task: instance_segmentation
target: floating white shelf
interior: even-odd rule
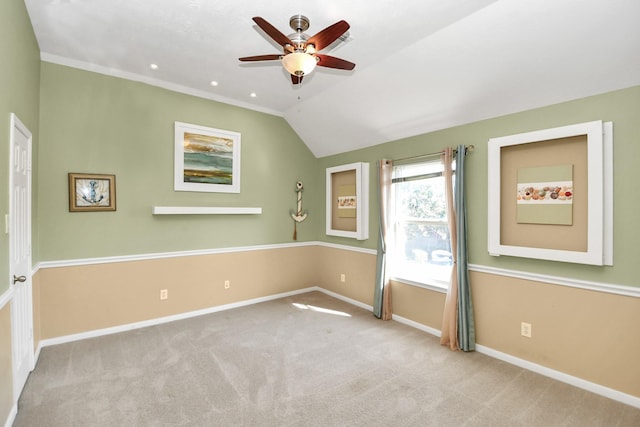
[[[188,215],[197,214],[201,215],[214,214],[221,214],[225,215],[232,214],[262,214],[262,208],[246,207],[178,207],[158,206],[154,206],[152,211],[153,215]]]

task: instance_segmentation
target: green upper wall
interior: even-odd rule
[[[41,125],[40,205],[44,207],[38,219],[40,226],[40,254],[43,261],[285,243],[293,241],[293,221],[289,214],[296,206],[295,182],[300,179],[305,185],[303,208],[312,212],[307,220],[298,226],[298,240],[317,240],[321,217],[316,214],[322,201],[316,197],[321,192],[317,160],[282,118],[174,92],[140,83],[43,62],[41,77]],[[184,192],[175,192],[173,188],[174,154],[174,121],[233,131],[241,133],[241,190],[239,194]],[[68,212],[68,173],[100,173],[116,175],[117,212]],[[262,207],[263,215],[152,215],[152,206],[203,206]]]
[[[37,155],[38,133],[40,57],[39,50],[23,0],[5,0],[0,2],[0,55],[2,62],[0,69],[0,154],[0,213],[0,223],[4,231],[4,215],[9,213],[9,152],[10,114],[14,113],[33,134],[33,169],[34,183],[37,178]],[[10,278],[9,265],[9,236],[2,231],[0,235],[0,278]],[[38,189],[33,185],[34,202],[32,208],[34,219],[37,213],[36,195]],[[0,295],[9,287],[8,281],[2,280],[0,284]],[[33,241],[37,240],[38,232],[37,225],[33,224]],[[37,247],[34,247],[33,256],[37,261]]]
[[[627,89],[447,129],[387,143],[369,148],[320,159],[320,167],[323,171],[328,167],[360,161],[369,162],[371,168],[370,239],[361,243],[351,239],[323,236],[324,241],[373,248],[377,246],[377,229],[378,225],[375,166],[377,160],[383,158],[395,159],[440,151],[444,146],[475,145],[475,150],[467,156],[466,174],[469,257],[470,263],[499,268],[518,270],[547,275],[576,278],[589,281],[638,287],[640,283],[635,269],[637,261],[637,245],[640,240],[640,228],[636,226],[640,201],[636,194],[636,184],[633,178],[640,155],[640,145],[637,140],[640,133],[640,121],[637,116],[640,109],[640,86]],[[614,267],[599,267],[505,256],[491,257],[487,250],[488,195],[487,180],[487,145],[490,138],[586,122],[595,120],[612,121],[614,128]]]
[[[640,121],[635,119],[640,108],[640,87],[636,87],[429,133],[317,160],[282,118],[134,82],[39,61],[39,52],[23,2],[16,0],[0,2],[0,50],[8,65],[0,69],[0,111],[6,118],[0,122],[0,133],[8,135],[9,113],[14,111],[34,134],[34,262],[44,261],[283,243],[292,242],[293,222],[288,214],[296,207],[295,181],[304,180],[303,208],[309,211],[308,219],[297,227],[299,241],[320,240],[370,249],[377,247],[377,230],[375,162],[381,158],[399,158],[432,152],[460,144],[476,145],[467,162],[468,211],[470,262],[474,264],[630,286],[640,286],[634,278],[635,242],[640,240],[640,232],[635,225],[635,212],[640,208],[628,171],[633,171],[640,152],[634,138],[640,134]],[[594,120],[614,122],[614,267],[598,267],[511,257],[490,257],[487,252],[487,141],[491,138]],[[177,121],[240,132],[242,136],[242,188],[240,194],[173,192],[173,124]],[[360,161],[371,163],[370,238],[364,241],[325,236],[325,168]],[[116,174],[117,212],[69,213],[67,174],[71,172]],[[152,206],[262,206],[263,215],[212,216],[152,216]],[[8,277],[8,235],[0,234],[0,274]],[[4,184],[0,190],[0,212],[8,213],[8,176],[5,168],[0,176]],[[8,136],[4,138],[0,151],[0,162],[8,165]],[[9,285],[1,284],[0,293]]]

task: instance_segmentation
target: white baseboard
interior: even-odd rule
[[[369,305],[362,303],[359,301],[349,298],[337,293],[318,287],[315,290],[319,291],[325,294],[353,305],[364,309],[372,311],[373,307]]]
[[[33,361],[33,366],[32,370],[34,369],[38,362],[42,347],[43,347],[41,344],[42,341],[40,341],[37,346],[34,354]]]
[[[366,310],[372,311],[374,307],[317,286],[297,290],[209,308],[155,319],[75,334],[43,340],[38,345],[35,358],[36,362],[43,347],[127,331],[217,312],[273,300],[313,291],[319,291],[330,296]],[[493,349],[482,345],[476,345],[476,351],[511,364],[548,377],[640,409],[640,397],[633,396],[607,387],[581,379]],[[399,322],[436,336],[441,337],[441,331],[397,315],[393,315],[392,319]],[[11,422],[7,421],[6,427],[11,426],[14,419],[10,418]],[[10,416],[15,418],[16,407]]]
[[[435,336],[440,337],[441,335],[441,331],[434,328],[428,326],[397,315],[393,314],[392,319],[399,322],[423,331]]]
[[[1,294],[0,295],[0,309],[4,308],[3,307],[11,302],[13,295],[13,287],[11,287]]]
[[[640,408],[640,397],[633,396],[568,374],[542,366],[537,364],[493,349],[482,345],[476,345],[476,351],[494,358],[559,381],[634,407]],[[395,314],[392,317],[393,320],[428,333],[437,337],[441,337],[441,331]],[[320,289],[320,291],[345,301],[352,302],[348,298]],[[358,302],[357,306],[364,306]],[[373,309],[367,305],[363,307]]]
[[[476,345],[476,351],[489,356],[542,375],[611,399],[640,409],[640,397],[633,396],[574,376],[555,370],[546,367],[493,349],[482,345]]]
[[[604,386],[581,379],[553,369],[501,352],[485,346],[476,344],[476,351],[483,354],[542,375],[611,399],[640,409],[640,397],[633,396]],[[441,336],[441,331],[394,314],[392,319],[399,322],[426,332],[439,337]]]
[[[10,427],[14,424],[15,418],[17,414],[17,401],[12,407],[10,412],[4,424],[4,427]]]
[[[313,291],[319,291],[335,298],[367,310],[372,310],[371,306],[362,303],[358,301],[316,286],[298,290],[267,296],[219,306],[168,316],[106,328],[41,340],[36,350],[35,359],[37,361],[39,357],[41,349],[44,347],[55,345],[122,332],[161,324],[227,310],[259,303]]]
[[[36,353],[38,356],[41,348],[54,345],[107,335],[133,330],[175,321],[227,310],[282,298],[312,291],[320,291],[319,287],[309,287],[304,289],[267,296],[208,308],[154,319],[90,331],[58,337],[41,340]]]

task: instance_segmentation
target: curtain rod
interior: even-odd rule
[[[393,160],[394,163],[401,162],[418,160],[423,158],[427,158],[437,156],[439,156],[444,152],[443,151],[432,153],[397,159]],[[465,155],[469,152],[474,150],[474,145],[467,145],[469,146],[465,146]],[[456,154],[458,150],[454,149],[454,154]]]

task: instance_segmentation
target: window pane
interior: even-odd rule
[[[422,262],[428,262],[436,264],[450,264],[450,244],[448,234],[448,226],[444,224],[438,225],[424,225],[408,223],[400,224],[400,234],[404,234],[404,257],[408,260],[418,260]]]
[[[444,192],[444,176],[430,177],[394,183],[395,195],[395,244],[394,259],[391,268],[392,277],[407,279],[415,282],[446,286],[450,279],[452,260],[447,220],[446,202]],[[394,178],[403,177],[414,177],[443,171],[439,161],[419,164],[401,166],[394,169]]]
[[[396,238],[397,244],[395,254],[397,258],[394,264],[392,274],[396,277],[403,278],[422,283],[431,283],[438,282],[449,283],[452,261],[448,232],[448,224],[432,224],[398,223]]]
[[[422,175],[443,171],[443,167],[441,163],[436,161],[437,162],[430,162],[410,164],[398,166],[394,166],[393,178],[404,178],[413,176]]]
[[[406,221],[414,219],[420,219],[436,221],[446,221],[446,202],[444,196],[444,177],[435,178],[403,182],[396,184],[396,218],[401,221]]]

